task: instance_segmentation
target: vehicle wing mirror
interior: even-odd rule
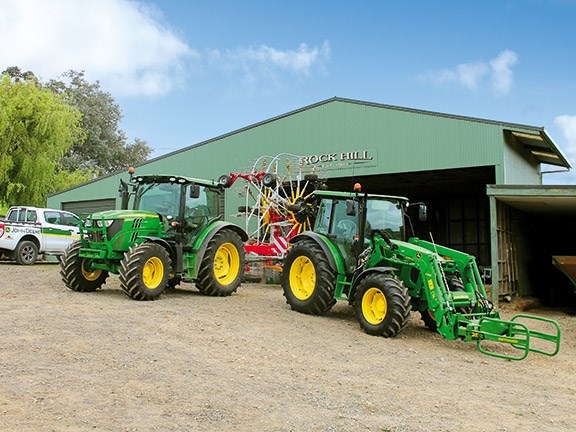
[[[121,198],[121,209],[127,209],[128,207],[129,196],[128,185],[124,180],[120,179],[119,193]]]
[[[425,204],[420,204],[419,207],[419,220],[422,221],[426,221],[427,219],[427,208]]]
[[[199,186],[195,184],[191,184],[190,186],[190,190],[189,194],[190,198],[195,199],[199,198],[200,196],[200,186]]]
[[[346,200],[346,215],[349,216],[356,216],[356,210],[355,201],[350,199],[348,200]]]

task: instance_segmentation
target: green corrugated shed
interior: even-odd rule
[[[339,98],[332,98],[244,128],[160,157],[137,167],[138,173],[172,173],[214,179],[227,172],[249,170],[254,160],[264,154],[275,155],[284,151],[304,156],[332,154],[339,158],[342,153],[358,152],[372,158],[369,162],[353,164],[315,164],[322,175],[329,178],[441,170],[458,168],[495,166],[495,179],[497,184],[539,184],[540,162],[546,162],[568,167],[569,163],[542,128],[417,110]],[[116,197],[117,185],[120,177],[127,178],[127,174],[117,173],[48,197],[48,206],[62,208],[66,203]]]

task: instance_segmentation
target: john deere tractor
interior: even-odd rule
[[[503,320],[489,301],[474,257],[465,253],[416,238],[407,238],[409,200],[399,197],[365,194],[358,191],[349,193],[316,190],[314,194],[319,203],[314,229],[300,234],[291,239],[292,247],[285,258],[282,276],[282,286],[287,302],[293,310],[314,315],[327,313],[338,300],[344,300],[354,307],[356,316],[362,329],[368,334],[394,337],[407,325],[411,309],[419,312],[426,326],[448,339],[459,339],[476,342],[480,351],[493,356],[521,360],[531,351],[553,356],[559,351],[560,329],[556,322],[543,318],[521,314],[509,321]],[[501,342],[515,348],[512,354],[504,353],[490,341]],[[540,321],[545,331],[530,331],[526,324]],[[422,221],[426,216],[426,207],[422,204],[418,208]],[[541,340],[537,347],[530,343],[535,339]]]
[[[182,281],[195,282],[198,289],[205,294],[215,296],[227,296],[236,291],[241,282],[245,266],[245,257],[242,242],[247,240],[247,233],[237,226],[220,220],[223,213],[223,185],[217,182],[180,176],[158,175],[132,176],[130,183],[121,181],[122,210],[104,211],[90,215],[85,223],[81,225],[81,239],[69,246],[61,260],[61,275],[66,286],[75,291],[85,292],[94,291],[102,286],[110,273],[118,274],[122,290],[135,300],[156,300],[167,287],[175,287]],[[133,202],[133,210],[127,210],[129,200]]]

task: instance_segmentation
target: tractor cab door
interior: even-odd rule
[[[184,221],[185,225],[191,232],[196,233],[221,214],[219,206],[220,202],[219,197],[219,192],[208,187],[191,184],[187,188],[184,209]]]
[[[346,199],[334,198],[325,199],[321,202],[317,218],[315,231],[327,235],[337,247],[342,255],[346,263],[348,271],[352,272],[356,266],[355,242],[357,242],[359,229],[358,214],[358,203],[354,200],[355,212],[355,216],[350,215],[350,208],[347,212],[347,203]]]

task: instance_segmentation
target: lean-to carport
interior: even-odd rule
[[[490,223],[492,270],[492,300],[497,303],[499,297],[516,295],[537,297],[545,304],[553,306],[568,305],[576,300],[573,283],[566,273],[558,268],[558,260],[553,257],[576,257],[576,186],[503,186],[487,185],[487,192],[490,202]]]

